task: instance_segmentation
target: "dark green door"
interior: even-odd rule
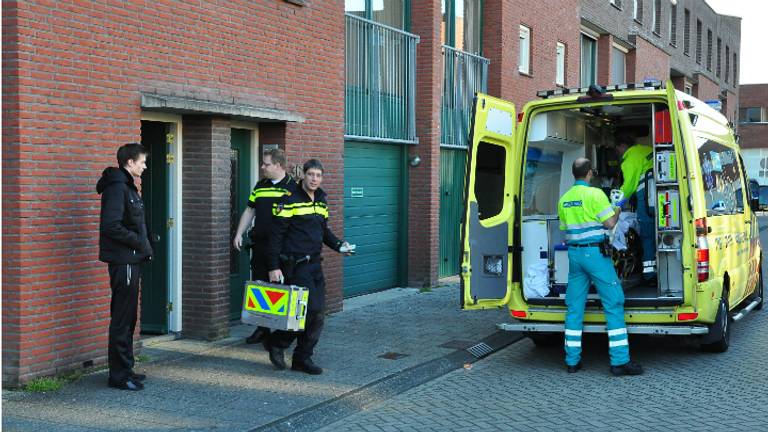
[[[168,264],[169,239],[168,230],[168,192],[169,188],[166,156],[169,151],[168,136],[169,124],[161,122],[141,121],[141,141],[143,146],[149,150],[150,154],[147,161],[147,168],[142,175],[142,183],[141,188],[154,255],[152,261],[144,264],[142,268],[141,301],[141,332],[151,334],[164,334],[168,332],[169,299],[168,290],[169,269]]]
[[[252,188],[250,176],[251,170],[251,154],[250,147],[251,131],[240,129],[231,129],[231,150],[230,154],[231,168],[230,195],[230,233],[229,240],[233,239],[241,215],[246,208],[248,199]],[[249,278],[250,272],[248,251],[238,252],[230,243],[230,320],[236,320],[240,318],[244,291],[244,284]]]
[[[452,149],[442,148],[441,153],[440,190],[440,253],[439,276],[443,277],[455,275],[459,273],[461,246],[460,248],[461,235],[460,237],[461,218],[464,212],[463,193],[467,151],[463,149]]]
[[[344,165],[344,219],[345,239],[358,247],[356,255],[344,258],[344,296],[351,296],[396,287],[401,283],[405,266],[403,262],[406,254],[402,252],[407,218],[403,213],[405,192],[404,152],[401,146],[374,143],[347,142],[345,146]]]

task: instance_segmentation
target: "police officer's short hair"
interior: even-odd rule
[[[311,159],[307,160],[303,166],[303,172],[306,174],[309,169],[318,169],[322,172],[324,172],[324,169],[322,163],[317,159],[312,158],[314,159]]]
[[[287,167],[286,166],[286,159],[285,152],[278,148],[274,148],[264,152],[263,156],[270,156],[271,162],[273,164],[279,165],[283,168]]]
[[[586,158],[577,158],[573,163],[572,168],[572,172],[575,179],[580,179],[585,178],[590,171],[592,167],[591,166],[591,161]]]
[[[140,144],[136,143],[129,143],[120,147],[117,152],[117,161],[119,167],[125,167],[129,160],[138,160],[141,154],[147,155],[149,154],[148,150]]]

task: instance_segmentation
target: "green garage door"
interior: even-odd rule
[[[358,247],[356,255],[344,258],[344,296],[352,296],[392,288],[400,285],[404,268],[402,261],[406,255],[400,251],[404,244],[403,238],[406,218],[403,213],[404,187],[404,150],[402,146],[375,143],[347,142],[345,146],[344,207],[345,239]]]
[[[461,221],[464,210],[463,198],[467,151],[463,149],[454,149],[442,148],[441,153],[440,190],[440,222],[439,230],[440,252],[439,277],[445,277],[459,274],[461,247],[461,237],[460,233]]]

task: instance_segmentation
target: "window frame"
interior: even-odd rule
[[[690,10],[686,8],[684,11],[684,47],[683,51],[685,55],[690,56],[690,15]]]
[[[519,26],[519,40],[518,72],[525,75],[531,76],[531,45],[532,31],[531,27],[521,23]],[[524,58],[523,47],[523,41],[525,41],[526,47],[525,60]],[[523,33],[528,33],[524,38]],[[523,65],[523,59],[525,61],[525,65]]]
[[[642,24],[643,16],[643,0],[634,0],[633,11],[633,19],[637,22]]]
[[[556,48],[555,52],[556,56],[555,80],[555,84],[564,87],[566,84],[566,70],[567,48],[567,44],[564,42],[558,40],[556,43]],[[560,49],[562,46],[562,56],[560,56]]]
[[[703,25],[701,20],[696,19],[696,50],[695,57],[696,63],[700,65],[702,64],[703,44],[702,37]]]
[[[713,34],[712,29],[708,28],[707,31],[707,56],[706,67],[708,71],[712,71],[712,56],[713,38]]]
[[[660,36],[661,34],[661,8],[662,10],[661,0],[653,0],[652,7],[653,8],[652,13],[652,30],[655,35]]]
[[[612,44],[611,49],[611,68],[610,73],[609,84],[626,84],[626,70],[627,58],[628,50],[616,44]],[[621,80],[617,80],[614,75],[614,61],[616,58],[614,55],[615,52],[620,52],[622,56],[623,65],[622,70],[622,75],[623,75]]]
[[[677,4],[671,4],[670,9],[670,20],[669,25],[670,41],[670,45],[677,48]]]
[[[581,35],[580,42],[581,53],[580,62],[580,73],[579,82],[581,87],[587,87],[597,81],[597,76],[598,54],[597,45],[598,41],[596,37],[582,31],[580,34]],[[594,64],[592,66],[593,76],[590,82],[585,84],[584,77],[583,78],[584,67],[583,62],[584,64],[584,38],[590,39],[593,44],[593,49],[592,51]]]

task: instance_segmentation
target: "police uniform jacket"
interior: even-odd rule
[[[263,245],[268,248],[268,240],[274,229],[273,214],[273,210],[274,204],[284,197],[292,195],[297,190],[297,183],[291,176],[287,175],[278,183],[273,183],[270,179],[266,178],[259,181],[255,186],[249,198],[248,206],[254,209],[255,213],[255,223],[250,232],[250,236],[255,245]]]
[[[328,214],[327,194],[319,187],[314,193],[314,202],[304,190],[299,182],[296,188],[296,192],[285,196],[276,203],[273,210],[275,216],[273,220],[274,226],[273,234],[270,238],[270,246],[269,257],[271,270],[279,269],[279,255],[300,257],[309,256],[312,261],[319,260],[323,244],[338,252],[342,242],[331,231],[328,225]]]

